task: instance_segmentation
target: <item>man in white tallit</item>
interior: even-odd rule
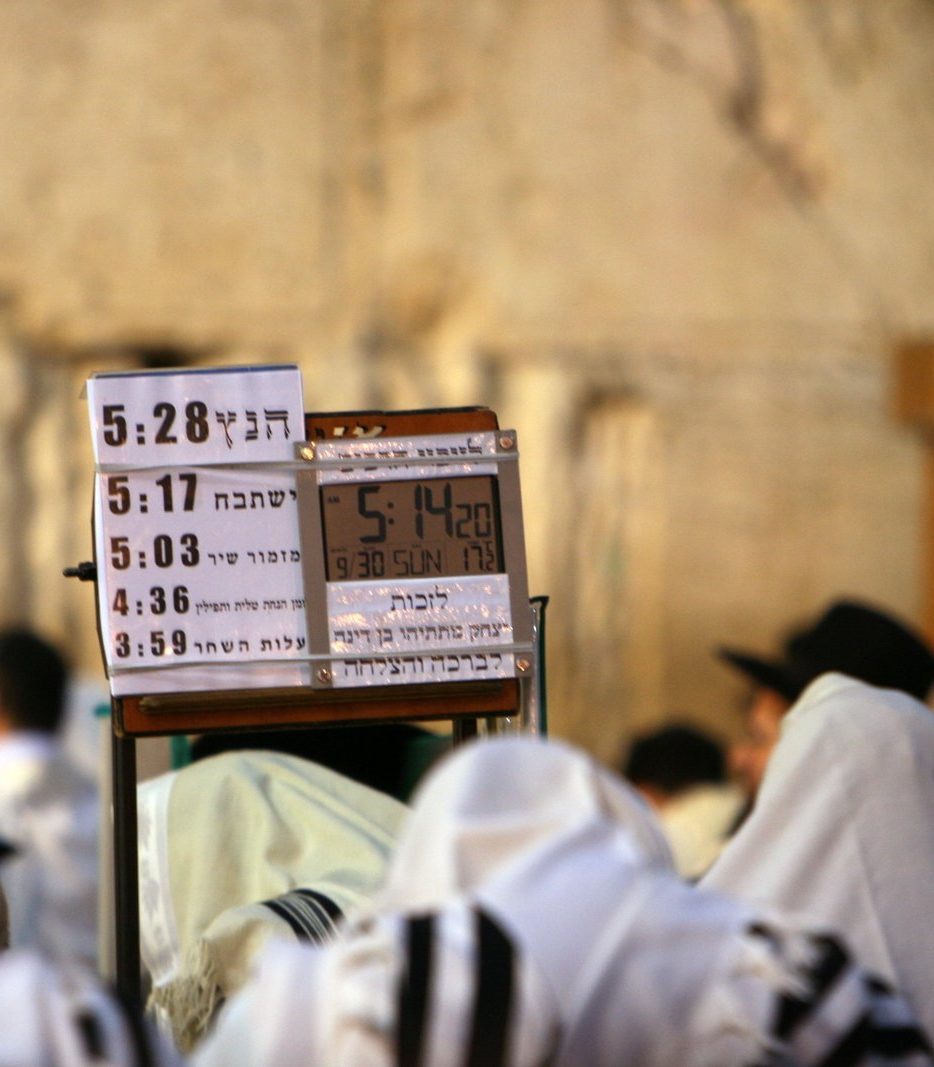
[[[29,947],[92,967],[97,965],[99,800],[97,786],[71,761],[62,744],[60,733],[68,669],[57,649],[31,631],[11,628],[0,632],[0,837],[14,849],[0,870],[0,878],[8,900],[11,945],[18,948]]]
[[[835,673],[813,681],[783,720],[780,740],[772,755],[752,813],[700,884],[754,902],[797,911],[840,929],[865,965],[899,987],[928,1035],[934,1035],[934,712],[906,693],[878,689]]]
[[[924,701],[934,685],[934,654],[925,637],[910,625],[877,605],[849,598],[833,600],[815,621],[790,633],[779,656],[766,656],[733,647],[721,647],[717,654],[753,684],[749,704],[744,713],[744,736],[731,747],[730,760],[732,773],[747,795],[747,809],[751,806],[780,733],[782,719],[810,683],[825,673],[840,673],[878,687],[902,691]]]
[[[9,918],[8,907],[5,895],[0,885],[0,951],[9,948]],[[3,842],[0,840],[0,862],[2,862],[3,856]]]
[[[54,963],[35,951],[11,950],[0,954],[0,1067],[183,1067],[179,1056],[138,1015],[127,1007],[83,967]]]
[[[342,919],[369,903],[381,882],[407,806],[399,801],[311,761],[282,753],[245,750],[217,755],[141,784],[138,789],[141,954],[152,983],[149,1007],[184,1051],[198,1041],[220,1003],[242,985],[256,952],[271,938],[323,941],[331,937]]]
[[[529,738],[502,738],[469,745],[441,765],[418,792],[383,890],[368,916],[353,924],[326,948],[280,946],[264,954],[257,975],[220,1015],[216,1029],[195,1054],[196,1067],[665,1067],[724,1067],[898,1064],[916,1067],[933,1063],[898,996],[870,984],[839,941],[824,929],[807,929],[685,885],[673,873],[665,840],[648,808],[626,784],[567,746]],[[872,1052],[877,1041],[887,1042],[889,1056]]]

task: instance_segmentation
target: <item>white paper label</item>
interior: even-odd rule
[[[328,607],[331,657],[345,657],[332,664],[333,684],[339,687],[402,684],[425,681],[445,681],[510,677],[516,672],[511,650],[513,635],[507,575],[499,574],[470,577],[408,580],[404,582],[362,582],[328,583]]]
[[[301,380],[296,368],[106,376],[92,379],[87,388],[98,459],[105,469],[95,477],[95,516],[99,609],[106,661],[114,695],[306,684],[309,670],[295,474],[291,469],[237,464],[291,461],[294,440],[303,438]]]

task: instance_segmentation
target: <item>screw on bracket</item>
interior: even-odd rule
[[[330,669],[326,667],[320,667],[316,673],[316,677],[319,683],[328,684],[332,681],[332,673]]]

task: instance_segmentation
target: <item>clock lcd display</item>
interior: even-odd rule
[[[467,476],[450,478],[331,484],[320,488],[327,581],[337,581],[424,578],[504,573],[497,484],[493,476]]]

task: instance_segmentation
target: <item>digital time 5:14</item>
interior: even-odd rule
[[[426,479],[332,484],[320,488],[324,532],[327,581],[341,581],[453,576],[503,573],[503,558],[497,483],[493,476],[467,476],[442,479]]]

